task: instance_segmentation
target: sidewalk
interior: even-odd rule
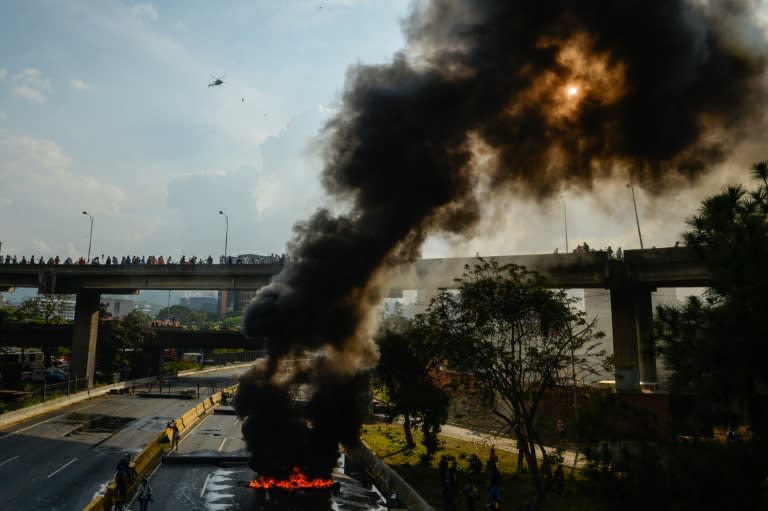
[[[448,424],[441,426],[441,431],[440,435],[448,437],[490,446],[494,445],[497,450],[504,451],[517,454],[516,440],[508,437],[497,436]],[[575,445],[569,443],[559,447],[563,449],[564,465],[572,467],[576,466],[580,468],[585,466],[586,460],[582,453],[578,451]],[[553,452],[558,448],[553,446],[544,446],[547,452]],[[539,453],[537,450],[537,458]]]

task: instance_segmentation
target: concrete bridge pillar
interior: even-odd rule
[[[640,381],[647,382],[656,382],[656,372],[655,355],[651,333],[652,325],[652,316],[651,293],[654,288],[622,288],[610,290],[615,367],[615,380],[616,390],[620,392],[640,391]]]
[[[75,312],[70,367],[70,375],[87,378],[88,389],[93,387],[94,380],[95,362],[99,317],[100,291],[79,291],[76,296]]]

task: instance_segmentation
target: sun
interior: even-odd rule
[[[568,96],[572,97],[576,95],[578,92],[578,88],[575,86],[570,86],[567,90],[567,92]]]

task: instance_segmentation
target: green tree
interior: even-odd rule
[[[97,366],[106,373],[118,372],[127,367],[143,367],[151,362],[150,358],[151,354],[147,345],[156,335],[151,325],[151,317],[140,311],[134,310],[121,319],[111,319],[102,307],[97,354]]]
[[[427,459],[431,459],[439,445],[437,436],[448,415],[448,398],[444,390],[436,385],[430,373],[432,360],[428,355],[421,332],[416,329],[414,323],[397,312],[384,320],[376,337],[380,355],[376,373],[384,388],[391,419],[403,415],[403,427],[408,449],[416,446],[412,432],[412,427],[420,427],[422,434],[422,444],[427,448]]]
[[[67,322],[63,316],[64,301],[71,296],[54,294],[52,295],[37,296],[26,300],[19,305],[15,312],[15,316],[19,321],[24,322],[46,324],[63,324]]]
[[[428,336],[433,354],[456,374],[455,384],[469,394],[477,396],[503,424],[516,433],[529,468],[537,505],[542,505],[550,485],[547,463],[540,469],[536,460],[536,448],[547,459],[537,422],[540,403],[545,396],[559,386],[570,385],[573,377],[572,368],[577,361],[572,354],[578,352],[578,370],[590,372],[599,357],[590,341],[599,336],[594,327],[594,321],[587,322],[584,313],[574,309],[574,299],[568,297],[564,291],[548,289],[546,280],[542,276],[515,265],[500,265],[496,262],[480,259],[475,265],[466,267],[463,277],[457,280],[456,290],[443,290],[431,303],[421,322]]]
[[[18,322],[19,320],[17,316],[14,308],[8,307],[0,307],[0,326],[6,325],[10,323]]]
[[[682,309],[664,307],[658,308],[655,333],[660,352],[673,372],[672,382],[678,390],[697,391],[703,399],[725,406],[736,403],[735,410],[744,424],[752,424],[761,408],[755,402],[757,387],[767,382],[764,361],[768,355],[768,345],[763,341],[768,335],[768,325],[763,318],[768,307],[768,267],[765,263],[768,253],[768,162],[764,161],[754,165],[751,170],[756,183],[756,189],[748,190],[741,186],[729,186],[720,193],[704,200],[697,214],[688,220],[689,230],[683,234],[685,241],[706,266],[713,280],[706,300],[690,299]]]

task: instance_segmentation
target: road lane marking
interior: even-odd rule
[[[207,473],[206,479],[200,493],[200,497],[202,498],[206,490],[207,485],[211,476],[210,472],[208,475]]]
[[[221,451],[224,445],[227,440],[226,436],[222,441],[219,447],[218,447],[217,451]]]
[[[47,476],[47,478],[49,478],[56,474],[68,466],[76,461],[77,461],[78,458],[74,458],[58,469]]]
[[[0,463],[0,466],[2,466],[20,457],[18,455],[13,457],[7,460]]]

